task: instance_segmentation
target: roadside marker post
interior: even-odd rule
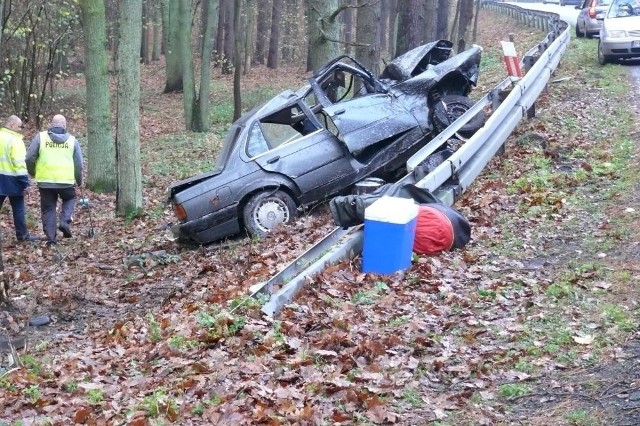
[[[508,74],[512,80],[517,80],[524,76],[523,75],[520,65],[520,61],[515,50],[515,46],[513,42],[509,42],[501,41],[502,48],[504,56],[506,66]]]

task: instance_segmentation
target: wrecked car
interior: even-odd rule
[[[308,84],[295,92],[288,90],[243,115],[230,128],[212,171],[171,184],[167,197],[179,222],[171,227],[175,237],[204,244],[247,230],[247,234],[261,236],[280,224],[291,221],[298,210],[343,192],[367,177],[390,177],[399,172],[409,157],[473,105],[468,95],[478,78],[481,48],[476,46],[451,57],[452,43],[446,40],[439,40],[416,48],[391,61],[377,78],[354,58],[344,55],[330,62],[309,78]],[[484,125],[484,116],[479,113],[460,129],[459,134],[471,134]]]

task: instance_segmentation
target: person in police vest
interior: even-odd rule
[[[61,231],[65,238],[72,238],[70,226],[75,206],[76,195],[75,184],[82,185],[82,171],[83,167],[81,147],[76,138],[68,133],[66,129],[66,118],[59,114],[54,116],[48,129],[37,134],[33,139],[27,151],[26,158],[26,163],[29,174],[35,178],[40,192],[41,210],[43,230],[47,240],[46,245],[50,247],[57,244],[57,229]],[[58,197],[62,200],[58,225],[56,230],[56,213]]]
[[[5,122],[4,127],[0,128],[0,207],[4,202],[5,198],[8,197],[12,210],[13,220],[17,241],[29,241],[35,239],[28,233],[25,215],[24,191],[28,187],[29,183],[25,161],[25,147],[21,131],[23,126],[22,119],[12,114]]]

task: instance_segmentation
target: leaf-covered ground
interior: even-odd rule
[[[298,298],[275,321],[260,315],[260,300],[246,299],[249,287],[276,272],[333,228],[324,205],[262,241],[240,238],[200,248],[179,248],[166,237],[171,216],[162,198],[169,182],[208,168],[223,135],[216,130],[203,137],[181,133],[179,96],[162,95],[162,68],[144,68],[143,140],[146,216],[127,220],[113,217],[114,197],[86,192],[91,208],[77,208],[73,239],[63,240],[57,251],[47,251],[39,244],[14,244],[8,210],[4,209],[4,269],[11,278],[13,307],[0,310],[0,321],[7,335],[28,335],[27,349],[18,351],[21,366],[11,365],[5,352],[0,360],[0,424],[335,424],[428,424],[451,425],[513,424],[630,425],[640,423],[640,388],[638,328],[638,192],[636,111],[638,93],[628,80],[627,65],[596,67],[595,40],[573,40],[562,66],[537,105],[537,118],[523,123],[509,141],[505,155],[494,160],[457,206],[473,222],[473,240],[465,250],[416,259],[410,271],[391,277],[360,273],[360,258],[332,266],[310,281]],[[499,80],[499,41],[515,33],[522,52],[542,38],[539,33],[519,29],[505,18],[484,14],[479,44],[485,47],[486,72],[478,90],[484,93]],[[276,91],[275,79],[293,87],[302,83],[305,73],[291,67],[285,80],[269,70],[257,69],[247,79],[245,93]],[[216,77],[217,105],[227,105],[230,80]],[[26,328],[25,319],[40,314],[52,316],[52,325]],[[28,195],[33,230],[38,229],[37,191]],[[82,114],[74,116],[75,132],[82,135]],[[70,77],[66,83],[71,91],[82,79]],[[85,234],[93,223],[95,237]]]

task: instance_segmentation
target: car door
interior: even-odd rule
[[[350,183],[355,173],[341,143],[329,132],[324,128],[306,107],[296,104],[254,122],[249,132],[247,143],[247,154],[265,171],[285,175],[295,182],[301,193],[299,201],[304,204],[336,192]],[[268,150],[257,150],[255,146],[267,146]]]
[[[381,149],[394,142],[395,138],[419,126],[415,117],[389,93],[377,93],[356,98],[344,103],[334,104],[324,108],[324,112],[330,117],[337,131],[336,135],[345,145],[348,151],[355,154],[365,149],[377,146]]]

